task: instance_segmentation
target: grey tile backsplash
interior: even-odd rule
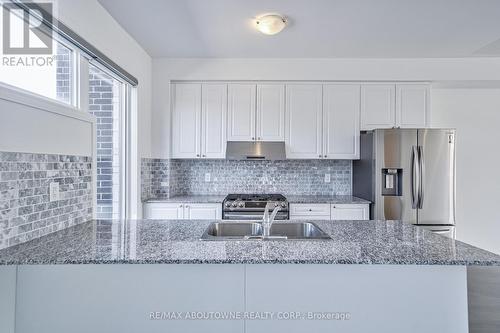
[[[350,160],[294,160],[272,161],[243,161],[221,160],[178,160],[156,159],[143,159],[142,164],[143,183],[142,194],[143,199],[167,197],[178,195],[200,195],[209,194],[224,195],[230,193],[281,193],[291,195],[351,195],[351,180],[352,164]],[[331,179],[329,183],[325,183],[325,174],[329,174]],[[210,172],[210,182],[205,181],[205,174]]]
[[[0,249],[30,240],[92,219],[93,208],[92,183],[92,157],[46,154],[38,154],[7,152],[0,152]],[[60,186],[59,200],[50,202],[49,191],[50,182],[58,182]]]

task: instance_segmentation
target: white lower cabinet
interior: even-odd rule
[[[369,220],[369,204],[331,204],[331,220]]]
[[[369,204],[290,204],[290,219],[293,220],[369,220]]]
[[[183,203],[145,203],[144,206],[144,215],[143,213],[145,219],[183,219],[184,214],[183,209]]]
[[[222,204],[217,204],[207,203],[209,204],[201,203],[191,203],[187,204],[184,204],[184,219],[222,219]]]
[[[290,220],[330,220],[330,204],[290,204]]]
[[[152,203],[144,203],[144,218],[148,219],[222,219],[222,205],[219,203],[169,203],[156,202]]]

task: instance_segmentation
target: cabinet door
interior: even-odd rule
[[[257,87],[257,104],[256,108],[257,134],[257,140],[262,141],[284,141],[285,121],[285,87],[281,84],[259,84]]]
[[[286,128],[285,132],[286,150],[287,158],[292,159],[315,159],[322,158],[322,86],[315,84],[294,84],[286,86]]]
[[[369,220],[369,204],[332,204],[331,216],[332,220]]]
[[[290,204],[290,220],[329,220],[331,212],[330,211],[330,204]]]
[[[146,203],[144,206],[144,219],[183,219],[183,209],[184,205],[181,203]]]
[[[213,204],[207,203],[209,204],[193,203],[187,203],[184,207],[184,219],[222,219],[222,203]]]
[[[324,149],[323,153],[325,158],[332,159],[359,159],[359,145],[360,127],[359,123],[360,107],[360,85],[323,85],[323,125]]]
[[[361,130],[367,130],[379,128],[391,128],[395,126],[395,85],[387,84],[375,84],[371,85],[362,85],[361,90]]]
[[[225,158],[226,146],[226,128],[227,106],[227,86],[224,84],[203,84],[202,89],[202,129],[201,150],[202,158]]]
[[[201,84],[175,84],[173,87],[173,101],[172,132],[172,158],[195,158],[200,157],[201,121]]]
[[[228,84],[228,114],[227,135],[229,141],[255,141],[255,132],[256,118],[255,120],[256,85],[252,84]]]
[[[396,126],[403,128],[424,128],[427,126],[430,101],[429,94],[430,96],[430,90],[428,85],[424,84],[403,84],[401,85],[397,85],[396,90]]]

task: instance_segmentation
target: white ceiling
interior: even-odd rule
[[[363,58],[500,56],[500,0],[140,0],[98,0],[114,18],[154,57],[210,57],[261,58],[272,57],[295,58],[320,58],[343,57]],[[271,12],[276,12],[287,16],[291,23],[282,33],[274,36],[267,36],[259,33],[252,27],[252,17]]]

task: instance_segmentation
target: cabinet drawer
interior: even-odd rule
[[[222,213],[222,204],[206,203],[186,203],[184,206],[184,219],[194,220],[197,219],[221,219]]]
[[[331,204],[331,220],[369,220],[369,204]]]
[[[144,206],[144,215],[143,213],[145,219],[183,219],[183,203],[145,203]]]
[[[330,204],[290,204],[290,219],[330,219]]]

